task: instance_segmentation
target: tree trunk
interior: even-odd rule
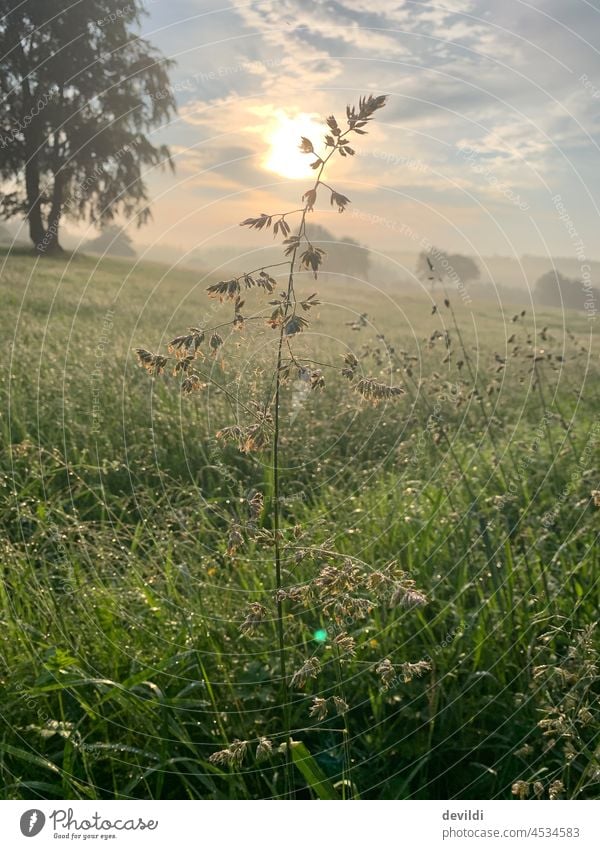
[[[36,245],[37,252],[41,255],[51,255],[63,252],[59,239],[60,222],[62,214],[64,187],[66,183],[66,177],[60,170],[54,174],[54,182],[52,198],[52,205],[48,221],[48,226],[41,239]]]
[[[44,228],[42,216],[42,206],[40,192],[40,183],[39,166],[36,145],[29,135],[26,138],[26,153],[25,176],[27,199],[27,215],[30,237],[37,251],[44,238]]]
[[[36,246],[37,252],[42,256],[56,255],[65,252],[59,242],[58,225],[57,225],[56,229],[48,229],[44,235],[43,239],[40,246]]]
[[[42,201],[40,193],[40,180],[39,157],[40,133],[37,128],[38,122],[32,111],[33,101],[27,70],[27,61],[23,48],[22,35],[15,26],[16,16],[9,20],[9,30],[14,29],[13,35],[15,42],[17,61],[23,80],[25,115],[29,114],[31,118],[29,125],[24,131],[25,151],[25,180],[27,203],[27,215],[30,237],[37,251],[44,237],[44,228],[42,212]]]
[[[44,238],[44,253],[49,254],[62,253],[63,250],[59,242],[59,230],[63,209],[64,191],[68,181],[66,166],[61,165],[60,148],[60,129],[54,128],[53,173],[54,180],[52,194],[52,204],[48,219],[48,226]],[[60,85],[60,106],[63,102],[63,86]]]

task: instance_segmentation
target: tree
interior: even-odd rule
[[[38,254],[49,254],[60,250],[59,234],[62,217],[86,218],[100,225],[110,221],[119,213],[138,216],[138,226],[149,218],[147,187],[142,177],[143,167],[171,164],[168,147],[152,145],[147,134],[174,113],[175,103],[168,76],[169,62],[150,43],[132,32],[144,11],[141,0],[88,0],[65,7],[63,0],[26,0],[17,4],[10,0],[0,0],[0,175],[11,187],[0,199],[0,217],[6,219],[23,214],[28,220],[30,237]]]
[[[311,223],[306,229],[312,243],[322,248],[327,256],[327,265],[328,271],[339,275],[346,275],[363,280],[368,280],[370,254],[368,249],[349,237],[336,238],[332,233],[323,226]]]
[[[123,229],[116,225],[108,225],[100,234],[96,239],[86,242],[83,247],[83,251],[101,254],[107,254],[122,257],[136,257],[136,252],[132,246],[132,242],[129,236]]]
[[[543,305],[556,307],[569,306],[570,296],[574,281],[566,277],[559,272],[550,270],[538,278],[535,285],[535,295],[537,300]]]
[[[550,270],[538,278],[535,285],[534,294],[537,301],[543,305],[557,307],[564,309],[595,310],[594,306],[600,299],[600,290],[592,286],[590,281],[586,281],[570,278],[555,270]]]
[[[458,254],[452,254],[448,256],[448,263],[450,267],[455,273],[459,280],[464,283],[475,282],[480,278],[480,269],[476,262],[470,257]]]
[[[458,254],[449,254],[431,245],[428,250],[419,253],[416,266],[416,275],[421,280],[430,282],[432,292],[436,282],[440,282],[445,279],[458,285],[473,282],[480,278],[480,269],[476,262],[470,257]]]

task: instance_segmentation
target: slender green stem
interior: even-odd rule
[[[289,700],[289,689],[287,679],[287,663],[285,641],[284,614],[284,605],[279,591],[282,587],[281,515],[280,496],[280,437],[281,375],[286,323],[293,297],[295,307],[294,284],[294,269],[301,237],[305,231],[306,216],[309,208],[308,201],[303,210],[297,233],[297,241],[291,254],[287,290],[283,317],[280,325],[277,350],[274,405],[274,428],[272,448],[273,515],[275,576],[277,596],[277,627],[279,660],[284,718],[284,729],[286,741],[286,762],[285,773],[286,795],[292,795],[291,720],[291,706]],[[317,191],[325,165],[338,148],[337,142],[329,155],[323,160],[312,190]]]
[[[468,371],[471,379],[486,427],[486,434],[489,438],[496,456],[497,462],[505,488],[508,488],[508,479],[500,459],[500,454],[499,449],[492,426],[492,423],[485,408],[485,403],[479,388],[479,383],[472,366],[470,354],[467,350],[452,304],[446,293],[445,287],[443,287],[444,295],[450,311],[454,326]],[[511,462],[515,465],[515,460],[511,457]]]
[[[556,464],[558,457],[549,421],[549,412],[542,386],[540,373],[538,367],[535,356],[535,349],[533,352],[533,368],[536,386],[538,390],[542,412],[542,418],[545,428],[548,441],[553,457],[555,461],[552,465],[552,472],[558,490],[560,486],[560,479],[557,471]]]
[[[280,524],[280,475],[279,458],[280,436],[280,397],[281,383],[280,376],[282,353],[282,336],[278,348],[274,418],[274,432],[272,454],[273,495],[273,517],[275,564],[275,575],[277,594],[277,628],[282,699],[284,714],[284,726],[286,745],[285,785],[285,795],[290,796],[292,791],[291,764],[291,723],[289,693],[287,678],[283,601],[279,592],[282,587]]]
[[[344,709],[342,716],[344,727],[342,734],[343,763],[342,768],[342,798],[344,801],[347,797],[347,789],[350,789],[350,799],[353,795],[350,774],[351,765],[350,744],[350,734],[347,713]],[[340,698],[346,703],[343,681],[341,655],[339,648],[335,646],[335,669]]]

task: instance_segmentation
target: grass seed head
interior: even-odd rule
[[[389,658],[386,658],[379,662],[375,669],[376,674],[379,676],[384,689],[388,689],[392,682],[396,676],[396,671]]]
[[[256,761],[259,763],[271,757],[273,749],[272,743],[269,739],[265,737],[261,737],[258,743],[256,750]]]
[[[293,674],[291,681],[291,686],[297,688],[301,688],[305,686],[309,678],[315,679],[318,675],[321,669],[320,661],[315,657],[311,657],[305,661],[301,667]]]
[[[320,697],[315,697],[309,711],[310,716],[317,719],[317,721],[322,721],[327,718],[328,712],[327,703],[327,699]]]

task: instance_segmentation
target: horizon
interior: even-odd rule
[[[585,3],[564,5],[557,0],[525,5],[512,0],[498,9],[488,0],[449,0],[443,7],[409,0],[379,4],[375,13],[361,0],[335,2],[234,3],[222,10],[213,1],[175,0],[167,5],[153,0],[139,32],[175,61],[169,89],[178,102],[179,115],[154,133],[157,142],[169,144],[177,169],[175,175],[159,172],[148,174],[153,219],[141,229],[122,221],[135,243],[198,250],[235,240],[241,250],[254,243],[253,236],[238,227],[239,221],[259,211],[298,201],[312,172],[297,148],[299,136],[310,133],[317,144],[318,125],[329,113],[340,114],[360,93],[388,94],[386,113],[357,147],[354,168],[341,160],[332,170],[332,179],[352,200],[343,217],[327,206],[324,224],[336,237],[349,236],[377,251],[412,250],[424,238],[445,250],[475,256],[579,256],[583,265],[594,251],[599,181],[595,158],[599,140],[600,56],[584,36],[596,9]],[[66,227],[84,241],[94,236],[90,225]]]

